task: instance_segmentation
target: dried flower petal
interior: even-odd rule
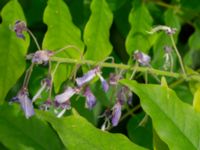
[[[25,22],[23,21],[18,21],[20,20],[16,21],[14,26],[14,30],[16,33],[17,37],[24,39],[25,39],[25,36],[23,35],[23,31],[27,31],[27,27]]]
[[[134,53],[134,59],[142,65],[145,66],[149,66],[150,60],[151,60],[150,56],[147,55],[143,53],[138,50],[137,49]]]
[[[34,55],[29,54],[27,57],[28,58],[32,58],[32,63],[39,64],[43,64],[44,62],[44,64],[48,63],[50,56],[52,56],[54,53],[52,51],[46,50],[38,50],[40,51],[36,51],[34,54]]]
[[[94,69],[89,71],[81,77],[77,78],[76,77],[76,82],[79,87],[83,86],[86,82],[87,83],[93,79],[100,70],[99,71],[99,67],[98,67],[94,68]]]
[[[117,126],[119,122],[121,115],[121,106],[120,102],[118,102],[113,106],[112,111],[113,109],[112,114],[112,124],[113,126]]]
[[[60,94],[55,97],[55,101],[59,103],[63,103],[69,100],[77,91],[74,89],[70,87],[68,87],[64,92]]]
[[[147,33],[151,34],[155,34],[153,33],[160,31],[165,31],[166,34],[170,35],[175,34],[176,30],[176,28],[172,28],[167,26],[162,25],[158,25],[160,26],[157,26],[154,28],[149,32]]]
[[[86,98],[86,108],[92,109],[95,105],[96,103],[96,98],[91,91],[88,85],[85,89],[84,94],[84,95]]]

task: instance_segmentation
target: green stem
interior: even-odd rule
[[[183,63],[181,56],[177,48],[174,40],[173,35],[170,35],[171,41],[175,51],[178,57],[179,62],[183,73],[184,75],[185,78],[186,76],[186,74]]]
[[[27,32],[30,34],[34,41],[38,49],[38,50],[42,50],[41,49],[37,40],[33,33],[28,29],[27,28]]]
[[[182,75],[178,73],[174,73],[166,71],[159,70],[152,68],[147,67],[133,66],[132,67],[128,65],[123,64],[111,63],[103,62],[105,63],[101,63],[101,67],[113,68],[117,68],[127,70],[136,70],[140,72],[144,72],[149,71],[157,75],[167,76],[177,78],[182,77]],[[95,65],[99,63],[91,60],[80,60],[68,58],[51,57],[51,61],[63,63],[68,63],[84,65],[85,63],[85,65],[89,64],[90,65]]]

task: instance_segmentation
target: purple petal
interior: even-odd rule
[[[142,65],[144,66],[148,66],[150,62],[151,59],[150,56],[147,55],[137,50],[134,52],[134,59]]]
[[[32,59],[32,63],[38,64],[47,63],[49,60],[50,56],[54,55],[52,54],[54,53],[48,50],[40,50],[36,52],[35,53]]]
[[[29,98],[28,95],[28,93],[23,91],[20,91],[19,95],[18,93],[18,98],[22,108],[24,112],[27,119],[35,114],[32,102]]]
[[[108,91],[109,87],[109,86],[106,80],[98,73],[97,75],[99,76],[102,86],[103,89],[106,93]]]
[[[99,68],[97,67],[98,68],[94,68],[94,69],[89,71],[81,77],[77,78],[76,77],[76,82],[79,87],[80,87],[86,83],[88,83],[90,81],[96,76],[97,72],[99,72]]]
[[[74,89],[70,87],[68,87],[64,92],[60,94],[55,97],[55,101],[59,103],[63,103],[69,100],[77,91]]]
[[[85,90],[84,95],[86,98],[86,108],[92,109],[94,107],[96,103],[96,98],[93,94],[88,86],[87,86]]]
[[[113,106],[112,111],[113,109],[112,116],[112,124],[113,126],[117,126],[119,122],[119,120],[121,116],[121,104],[118,102]]]
[[[17,37],[24,39],[25,39],[25,37],[22,32],[25,31],[27,31],[26,23],[23,21],[18,21],[20,20],[16,21],[14,26],[14,30],[16,33]]]

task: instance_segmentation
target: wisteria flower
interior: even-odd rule
[[[91,109],[95,106],[96,102],[96,98],[92,92],[91,91],[88,85],[85,89],[84,94],[84,95],[86,98],[86,105],[85,103],[86,108]]]
[[[51,100],[52,99],[48,99],[41,105],[40,105],[39,109],[41,110],[48,111],[49,109],[53,104]]]
[[[47,64],[51,56],[53,56],[54,53],[52,51],[46,50],[39,50],[34,53],[27,55],[28,56],[25,58],[30,59],[32,60],[32,63],[39,64]]]
[[[16,97],[12,98],[15,99],[13,100],[19,102],[21,106],[21,107],[23,110],[25,114],[25,116],[27,119],[34,115],[35,114],[34,109],[32,102],[28,96],[28,92],[27,89],[23,88],[25,89],[20,90]]]
[[[121,76],[113,73],[110,73],[109,82],[110,85],[117,85],[118,81],[121,79]]]
[[[109,86],[106,80],[102,77],[100,73],[97,73],[98,77],[99,76],[103,90],[106,92],[108,91],[109,87]]]
[[[79,92],[79,89],[71,88],[73,87],[68,87],[64,92],[56,96],[55,97],[55,101],[59,103],[63,103],[69,100],[75,93]]]
[[[25,22],[23,21],[17,20],[19,21],[16,21],[14,26],[14,30],[17,36],[18,37],[24,39],[25,39],[25,37],[23,33],[25,31],[27,31],[27,27]]]
[[[120,102],[119,101],[113,106],[112,111],[112,124],[113,126],[117,126],[119,122],[121,115],[121,108],[122,106]]]
[[[97,74],[99,71],[100,73],[100,68],[98,67],[95,68],[89,71],[81,77],[77,78],[76,77],[76,82],[79,87],[80,87],[92,80]]]
[[[151,59],[150,56],[149,56],[146,54],[138,50],[137,49],[134,53],[134,59],[140,64],[144,66],[149,66],[150,64]]]

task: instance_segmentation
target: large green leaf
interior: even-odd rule
[[[133,7],[129,15],[129,21],[131,25],[131,28],[127,37],[126,42],[126,48],[129,55],[132,55],[134,51],[138,49],[142,51],[147,53],[149,51],[151,44],[151,43],[149,40],[149,36],[147,32],[148,31],[152,28],[151,27],[153,21],[151,16],[149,12],[144,3],[141,3],[140,1],[136,1],[133,3]]]
[[[26,119],[23,114],[19,105],[3,105],[5,106],[0,106],[0,141],[3,145],[11,150],[34,150],[32,149],[45,150],[55,149],[59,150],[62,149],[63,145],[59,138],[52,128],[48,125],[48,123],[41,120],[40,120],[36,117],[35,116],[29,119]]]
[[[109,41],[109,30],[111,26],[113,18],[112,12],[111,11],[108,5],[105,0],[93,0],[91,4],[91,12],[92,12],[88,22],[87,23],[84,32],[84,40],[87,47],[87,50],[85,54],[85,58],[87,59],[98,60],[102,60],[106,58],[111,52],[112,50],[112,46]]]
[[[60,56],[67,57],[76,58],[80,58],[82,51],[83,53],[84,46],[83,42],[81,40],[81,33],[79,29],[73,24],[71,16],[69,10],[67,6],[63,1],[64,0],[56,0],[58,1],[53,0],[49,0],[46,8],[44,14],[44,22],[47,24],[48,28],[47,32],[45,35],[43,42],[43,49],[57,50],[67,46],[72,45],[76,46],[79,50],[72,48],[67,49],[67,50],[60,53]],[[54,82],[55,89],[57,92],[60,86],[67,77],[67,73],[69,75],[72,70],[71,66],[67,69],[65,65],[61,65],[56,72]]]
[[[121,83],[129,87],[133,91],[140,97],[142,107],[147,114],[149,114],[153,121],[153,124],[156,131],[161,139],[168,144],[169,148],[175,150],[181,150],[179,149],[188,150],[186,149],[195,150],[200,149],[200,138],[199,134],[200,128],[200,114],[194,111],[193,107],[183,102],[177,97],[175,92],[167,87],[159,85],[154,85],[150,84],[148,85],[136,83],[135,81],[123,80]]]
[[[57,132],[66,147],[66,148],[74,150],[81,150],[86,149],[91,150],[89,149],[96,150],[122,150],[120,149],[127,150],[134,149],[139,150],[144,148],[138,146],[131,142],[124,136],[120,134],[114,134],[99,130],[94,127],[88,122],[83,118],[77,115],[65,117],[59,119],[57,118],[53,115],[48,113],[40,112],[39,111],[38,115],[45,120],[48,121]]]
[[[20,20],[25,20],[23,12],[20,5],[18,4],[17,0],[13,0],[8,3],[3,9],[1,14],[3,22],[0,26],[0,55],[0,71],[1,69],[0,78],[0,103],[2,103],[4,99],[4,98],[9,90],[16,82],[20,76],[21,76],[25,69],[25,54],[26,54],[29,43],[29,38],[26,34],[26,40],[19,39],[15,34],[10,28],[10,25],[14,25],[15,21]]]

